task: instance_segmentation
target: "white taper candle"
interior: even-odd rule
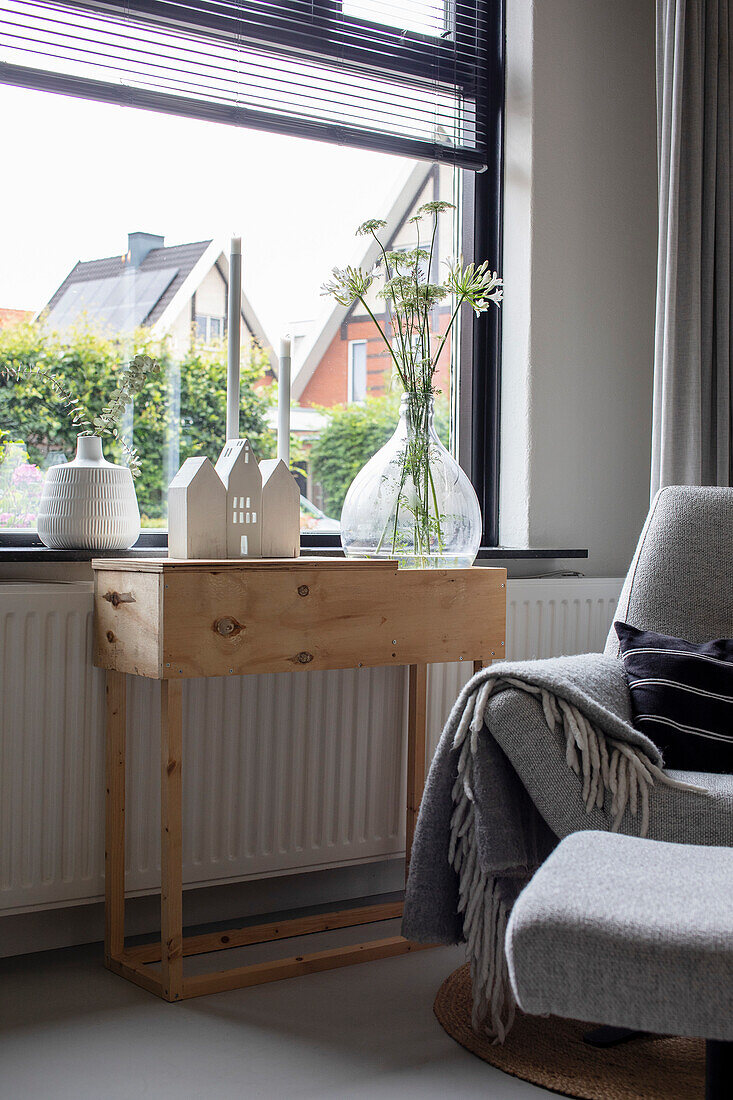
[[[287,336],[281,339],[280,348],[278,384],[278,422],[277,455],[278,459],[282,459],[289,468],[290,461],[290,413],[291,391],[291,341]]]
[[[241,237],[232,237],[230,251],[228,299],[228,340],[227,385],[226,440],[239,438],[240,368],[241,302]]]

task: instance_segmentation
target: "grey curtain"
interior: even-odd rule
[[[728,0],[657,0],[657,83],[659,187],[659,225],[651,495],[667,484],[733,485],[732,401],[731,190],[731,85],[729,67],[731,12]]]

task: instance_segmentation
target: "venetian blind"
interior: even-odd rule
[[[161,0],[129,0],[120,3],[98,0],[3,0],[0,22],[0,82],[247,127],[324,140],[482,169],[488,163],[485,103],[491,64],[487,45],[493,0]]]

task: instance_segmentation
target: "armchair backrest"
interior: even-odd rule
[[[715,487],[671,486],[661,489],[653,501],[622,589],[615,617],[636,627],[687,639],[697,643],[721,637],[733,637],[733,488]],[[606,653],[618,655],[620,645],[612,625],[604,648]]]

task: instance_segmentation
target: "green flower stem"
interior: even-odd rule
[[[359,295],[358,299],[364,307],[378,330],[394,361],[400,377],[404,385],[404,381],[400,365],[388,340],[381,326],[372,311],[363,297]]]
[[[392,272],[391,272],[385,248],[383,244],[376,234],[374,229],[370,229],[371,234],[381,250],[385,266],[385,272],[388,279],[392,279]],[[397,318],[397,323],[398,333],[403,355],[403,358],[406,354],[406,348],[404,336],[402,332],[401,323],[399,312],[395,309],[395,315]],[[387,343],[385,334],[382,333],[383,338]],[[374,320],[371,310],[370,315]]]
[[[449,323],[441,340],[434,358],[436,366],[444,345],[450,333],[456,317],[466,297],[464,293],[459,299],[454,310]]]

